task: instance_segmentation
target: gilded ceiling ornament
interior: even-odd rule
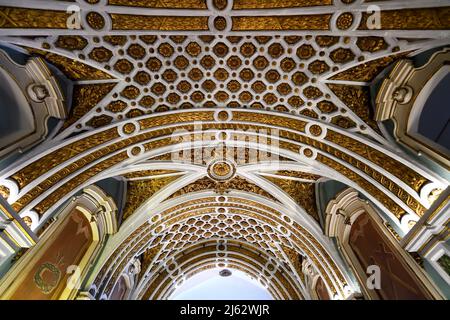
[[[218,193],[224,193],[231,190],[242,190],[247,192],[259,194],[272,200],[277,201],[276,199],[267,192],[256,185],[238,176],[228,181],[222,182],[217,182],[213,180],[208,177],[203,178],[193,183],[186,186],[173,194],[170,198],[174,198],[187,193],[195,192],[203,190],[214,190]]]
[[[133,86],[128,86],[124,88],[124,89],[121,93],[122,96],[126,98],[131,100],[135,99],[139,96],[140,92],[140,91],[137,87]]]
[[[108,42],[109,43],[114,46],[121,46],[125,45],[127,41],[127,37],[125,36],[112,35],[108,35],[103,37],[104,41]],[[146,36],[141,36],[141,40],[143,37],[143,41],[145,41],[147,40]]]
[[[10,190],[6,186],[0,185],[0,196],[1,196],[6,199],[8,199],[10,194]]]
[[[166,175],[175,173],[179,173],[179,171],[173,170],[142,170],[140,171],[135,171],[124,175],[127,179],[144,178],[160,175]]]
[[[308,98],[313,100],[322,97],[323,95],[322,91],[316,87],[311,86],[307,86],[303,91],[304,95]]]
[[[320,35],[315,38],[317,43],[320,47],[330,47],[338,43],[340,39],[340,37],[334,36],[320,36]]]
[[[301,59],[305,59],[305,60],[310,58],[316,54],[316,52],[312,46],[306,44],[299,47],[296,52],[297,56]]]
[[[126,59],[123,59],[119,60],[115,63],[114,68],[117,71],[123,74],[127,74],[131,72],[134,68],[133,64],[127,60]]]
[[[330,68],[326,62],[318,60],[314,60],[308,67],[309,71],[314,74],[321,74],[326,72],[329,71]]]
[[[215,18],[213,22],[214,24],[215,29],[221,31],[225,30],[227,27],[227,22],[225,18],[221,16],[219,16]]]
[[[358,37],[356,44],[362,51],[369,52],[375,52],[387,49],[389,45],[386,42],[383,37],[374,37],[368,36],[370,37]]]
[[[158,219],[152,220],[154,224],[148,227],[147,231],[141,227],[123,243],[122,247],[132,248],[127,255],[129,257],[133,255],[145,244],[149,241],[149,246],[154,247],[159,241],[164,240],[167,245],[166,250],[154,256],[154,266],[161,267],[160,259],[168,256],[169,252],[174,252],[173,257],[179,266],[189,259],[194,257],[192,243],[197,237],[209,238],[215,233],[222,237],[229,237],[226,246],[213,246],[223,251],[231,251],[229,256],[232,257],[234,252],[256,248],[250,244],[257,242],[264,250],[262,254],[247,252],[240,260],[249,261],[244,257],[251,257],[259,261],[268,254],[281,261],[285,261],[285,256],[280,253],[273,242],[279,243],[292,248],[298,244],[305,254],[311,257],[323,274],[328,274],[322,266],[322,254],[330,265],[343,287],[346,282],[341,273],[329,256],[311,235],[307,235],[306,231],[296,223],[291,226],[291,220],[287,217],[281,218],[275,211],[273,216],[265,218],[266,213],[254,208],[264,207],[259,203],[237,198],[230,199],[228,201],[246,203],[245,208],[251,211],[231,209],[231,215],[225,215],[226,210],[219,206],[219,212],[205,210],[191,202],[174,207],[161,214],[165,218],[165,222]],[[110,292],[121,271],[114,266],[127,257],[123,255],[114,254],[100,272],[94,283],[100,284],[108,268],[117,269],[109,279],[109,283],[106,287],[105,292]],[[297,242],[297,236],[305,240],[300,232],[305,232],[308,239],[318,245],[319,251],[309,246]],[[162,235],[153,241],[149,239],[141,232],[147,232],[153,229]],[[325,281],[329,283],[333,292],[341,291],[341,287],[337,289],[328,275],[325,275]],[[214,198],[203,198],[201,202],[209,203],[214,202]],[[288,239],[285,235],[289,228],[294,234]],[[268,265],[268,271],[275,271],[277,263],[272,266]],[[158,223],[165,223],[166,231],[158,227]],[[236,236],[240,240],[246,240],[247,244],[233,240]],[[184,254],[185,248],[191,248],[188,254]],[[199,249],[209,245],[198,244]],[[187,211],[178,211],[184,207]],[[135,242],[137,246],[129,246]],[[138,244],[136,239],[142,239]],[[191,265],[197,263],[191,260]],[[199,199],[194,201],[199,204]],[[265,209],[272,212],[271,208]],[[207,253],[203,249],[201,253]],[[196,258],[195,261],[202,261]]]
[[[322,128],[318,125],[312,125],[311,127],[310,125],[309,131],[312,135],[316,136],[320,136],[322,133]]]
[[[268,108],[280,112],[297,112],[302,115],[318,119],[322,115],[316,111],[326,104],[321,97],[329,98],[327,94],[316,90],[313,86],[305,87],[308,82],[315,83],[318,79],[309,79],[305,71],[298,71],[294,69],[305,69],[321,75],[339,70],[337,64],[332,67],[328,64],[327,54],[320,47],[330,45],[336,41],[354,41],[358,38],[345,38],[326,36],[307,37],[289,36],[274,41],[274,37],[262,36],[255,36],[255,41],[243,41],[242,37],[228,37],[218,40],[218,36],[197,36],[186,42],[186,36],[171,36],[167,37],[146,35],[139,37],[139,42],[135,37],[113,36],[103,37],[107,43],[85,50],[85,55],[95,63],[103,61],[108,64],[103,67],[128,76],[126,81],[138,88],[151,84],[150,88],[144,88],[145,98],[141,97],[139,101],[133,101],[136,94],[130,91],[131,95],[127,99],[127,92],[118,92],[129,106],[121,114],[113,117],[113,121],[139,116],[146,113],[201,106],[206,107],[214,107],[220,105],[235,107],[245,104],[252,108]],[[328,58],[345,63],[351,63],[346,59],[355,58],[348,49],[335,48],[328,53]],[[355,118],[336,115],[330,122],[348,128],[363,130]],[[113,46],[122,46],[117,57],[113,55]],[[270,64],[265,54],[278,58]],[[366,76],[371,73],[362,68],[361,75]],[[316,108],[308,99],[317,99]],[[206,54],[199,56],[204,45]],[[264,79],[274,85],[265,85]],[[297,59],[310,61],[297,63]],[[345,72],[335,76],[340,78]],[[147,48],[142,42],[150,44]],[[145,50],[147,56],[141,57]],[[324,58],[310,59],[315,56]],[[141,107],[149,108],[145,112]],[[93,44],[98,43],[92,38]]]
[[[80,36],[58,36],[56,43],[55,41],[55,46],[63,49],[72,50],[82,50],[88,45],[88,41],[84,38]]]
[[[280,176],[292,177],[306,180],[310,180],[315,181],[321,178],[321,176],[313,174],[297,171],[293,171],[281,170],[273,173],[273,174]]]
[[[112,128],[95,134],[82,141],[76,141],[43,157],[38,161],[31,163],[13,175],[11,176],[18,184],[21,189],[39,176],[57,166],[62,161],[66,161],[78,153],[88,150],[119,136],[116,128]]]
[[[220,161],[213,161],[209,166],[207,170],[209,176],[213,179],[217,181],[224,181],[228,180],[233,177],[236,171],[235,165],[232,162],[228,161],[218,160]]]
[[[351,49],[343,48],[339,48],[334,50],[330,53],[330,57],[334,62],[339,63],[346,63],[351,61],[354,60],[355,56]]]
[[[136,128],[135,124],[131,123],[128,123],[124,125],[122,131],[126,134],[133,134],[131,133],[135,132]]]
[[[117,164],[123,161],[128,158],[126,151],[118,154],[102,161],[92,167],[88,170],[82,173],[74,179],[72,179],[62,186],[56,189],[55,193],[46,198],[35,206],[34,209],[41,215],[47,211],[47,210],[64,197],[63,195],[67,194],[71,191],[79,186],[89,179],[102,172],[107,168]],[[14,205],[18,204],[16,202]],[[16,208],[17,211],[17,205]]]
[[[89,12],[86,16],[86,18],[88,25],[92,28],[96,30],[100,30],[104,28],[105,26],[105,21],[102,15],[96,12]]]
[[[348,12],[340,15],[338,17],[336,21],[336,25],[338,29],[342,30],[346,30],[350,28],[352,25],[354,21],[353,14]]]
[[[414,200],[408,196],[405,198],[406,193],[401,190],[396,184],[392,184],[390,180],[383,177],[379,175],[373,170],[366,166],[363,171],[368,173],[383,184],[392,189],[393,194],[397,195],[409,206],[419,214],[423,213],[423,208]],[[345,156],[344,158],[342,153],[339,153],[328,146],[322,146],[320,143],[319,146],[323,148],[334,155],[339,157],[353,165],[354,163],[351,157]],[[355,144],[352,143],[347,145],[347,148],[350,148],[366,157],[369,156],[357,148],[354,148]],[[243,118],[242,115],[250,116],[247,121],[255,121],[255,115],[251,115],[247,113],[236,112],[236,114]],[[23,205],[31,200],[30,196],[27,196],[17,202],[16,208],[19,204]],[[307,156],[313,156],[313,152],[308,149],[303,153]],[[135,142],[147,135],[142,135],[142,137],[137,136],[132,139]],[[265,121],[270,120],[270,115],[264,115],[266,117],[260,119]],[[58,181],[62,178],[59,176],[55,176],[56,180],[54,181]],[[111,152],[111,149],[105,149],[104,153],[105,152]],[[363,164],[362,163],[356,162],[357,167]],[[303,142],[312,143],[302,138]],[[330,132],[329,130],[328,135],[337,133]],[[167,143],[163,141],[165,140],[160,140],[160,143]],[[383,167],[387,163],[383,160]],[[168,116],[165,116],[164,119],[168,120]],[[339,141],[339,139],[334,139],[334,141]],[[36,191],[41,192],[38,188]],[[279,120],[277,124],[281,124]],[[283,135],[283,131],[279,132]],[[148,147],[145,148],[150,148],[150,143]],[[37,194],[35,192],[34,198]],[[156,124],[153,122],[154,126]],[[403,178],[403,175],[400,177]]]
[[[89,57],[94,60],[98,62],[108,62],[111,58],[113,54],[112,53],[110,50],[103,47],[93,49],[89,54]]]
[[[216,9],[219,10],[223,10],[227,7],[228,3],[228,1],[226,0],[213,0],[213,4]]]
[[[111,123],[113,119],[111,116],[105,115],[101,115],[99,116],[95,116],[86,122],[87,125],[93,128],[99,128],[103,126],[105,126]]]
[[[309,148],[305,148],[303,151],[303,153],[306,157],[310,158],[314,155],[313,151]]]
[[[132,58],[137,59],[142,59],[146,56],[146,52],[144,48],[141,45],[137,44],[133,44],[127,48],[127,52]]]
[[[51,52],[30,49],[63,71],[72,80],[106,80],[114,78],[103,70],[124,79],[116,88],[115,83],[79,84],[75,86],[72,113],[62,128],[74,127],[76,132],[83,132],[78,141],[71,140],[7,177],[17,182],[19,190],[31,186],[13,205],[15,210],[30,209],[42,215],[84,184],[96,180],[99,175],[137,155],[174,144],[169,135],[176,129],[194,130],[193,125],[182,122],[202,121],[207,123],[203,129],[220,129],[217,139],[224,139],[225,130],[259,129],[273,126],[280,128],[281,150],[298,153],[317,161],[357,184],[400,220],[409,210],[423,216],[425,209],[416,198],[430,181],[405,164],[359,140],[325,125],[330,123],[373,138],[380,132],[370,113],[370,96],[367,87],[348,85],[347,81],[369,83],[394,61],[409,53],[391,54],[405,48],[407,40],[400,41],[398,47],[392,47],[396,38],[319,35],[269,35],[265,36],[175,35],[155,35],[63,36],[25,40]],[[221,195],[223,202],[213,197],[205,201],[195,200],[167,210],[136,230],[116,250],[99,273],[96,284],[110,294],[129,261],[141,255],[144,268],[139,274],[157,274],[143,285],[143,297],[166,297],[176,279],[169,273],[179,268],[181,275],[191,275],[208,268],[225,266],[221,254],[214,251],[219,244],[212,237],[227,238],[228,267],[261,275],[273,273],[276,285],[269,286],[272,293],[282,291],[282,297],[301,298],[300,281],[304,281],[301,257],[310,257],[333,293],[341,292],[345,279],[329,255],[316,239],[297,223],[260,203],[230,197],[227,191],[238,190],[261,195],[272,201],[278,201],[264,189],[236,175],[236,166],[231,160],[201,161],[208,176],[194,182],[174,193],[171,198],[201,190],[213,190]],[[170,16],[111,14],[112,30],[161,31],[208,31],[211,25],[216,31],[315,30],[331,31],[334,14],[237,16],[219,12],[232,5],[234,10],[249,9],[292,8],[333,5],[331,0],[268,1],[185,0],[109,0],[109,6],[125,6],[198,10],[198,14]],[[178,177],[173,170],[143,170],[125,175],[129,187],[124,219],[133,214],[139,206]],[[286,193],[318,221],[314,186],[320,175],[290,171],[270,172],[266,177]],[[435,30],[448,28],[448,8],[421,10],[420,14],[411,9],[382,11],[382,28]],[[39,16],[36,9],[1,8],[0,23],[6,28],[65,28],[65,11]],[[340,33],[354,26],[357,15],[337,12],[336,25]],[[106,29],[106,13],[89,12],[87,16],[88,25],[95,30]],[[411,100],[408,88],[401,86],[394,91],[392,98],[401,103]],[[182,112],[182,109],[196,107],[230,107],[224,110]],[[171,154],[157,155],[150,160],[171,161]],[[257,110],[291,113],[293,118],[261,112]],[[189,247],[192,243],[211,238],[203,247]],[[8,197],[11,190],[0,185],[0,195]],[[164,112],[159,115],[123,121],[155,112]],[[240,142],[246,135],[231,134],[230,138]],[[442,190],[436,189],[428,195],[433,201]],[[360,30],[364,30],[368,15],[363,13]],[[243,106],[256,109],[252,112],[243,112],[237,109]],[[354,0],[339,0],[343,4],[353,4]],[[248,162],[250,150],[246,150],[244,163]],[[97,4],[99,0],[86,0],[90,4]],[[222,15],[209,18],[211,12]],[[270,259],[281,263],[269,265]],[[108,130],[99,129],[113,123]],[[205,152],[200,148],[192,152]],[[192,263],[182,264],[192,258]]]

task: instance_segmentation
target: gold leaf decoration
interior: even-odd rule
[[[360,82],[369,82],[375,79],[377,75],[387,68],[391,64],[406,56],[411,52],[407,52],[396,55],[393,55],[373,60],[363,63],[339,73],[331,78],[333,80],[359,81]]]
[[[309,183],[292,180],[283,179],[271,177],[266,176],[265,179],[269,180],[280,188],[285,192],[300,206],[311,216],[317,221],[319,221],[319,217],[316,204],[315,189],[315,183]]]
[[[257,194],[263,196],[272,200],[277,201],[274,197],[264,190],[258,186],[252,183],[241,177],[237,176],[232,179],[224,182],[217,182],[207,177],[202,178],[193,183],[189,184],[173,194],[170,198],[173,198],[189,193],[206,190],[214,190],[218,193],[225,193],[232,190],[239,190]]]
[[[190,31],[195,31],[208,30],[208,17],[196,17],[184,16],[180,17],[168,16],[146,16],[122,14],[111,14],[112,24],[113,30],[150,30],[173,31],[177,30]]]
[[[206,0],[109,0],[109,5],[130,6],[142,7],[153,8],[178,9],[207,9]]]
[[[31,48],[26,47],[30,54],[38,55],[42,57],[47,61],[52,64],[65,74],[69,79],[74,80],[101,80],[112,79],[113,77],[109,74],[79,61],[75,60],[56,54],[37,49]]]
[[[333,1],[331,0],[262,0],[264,1],[258,0],[233,0],[233,9],[237,10],[246,9],[260,9],[283,8],[308,7],[311,6],[321,6],[332,5]]]
[[[265,17],[257,16],[252,16],[232,17],[233,24],[232,29],[234,31],[278,30],[328,30],[329,28],[331,16],[330,14],[325,14],[321,15],[313,15],[291,16],[269,16]]]
[[[62,127],[61,131],[73,124],[93,108],[115,87],[116,83],[104,83],[100,84],[75,85],[73,91],[73,97],[72,108],[69,116]]]
[[[329,84],[330,89],[334,92],[338,98],[342,100],[354,113],[374,130],[381,134],[378,127],[377,123],[373,120],[372,115],[370,109],[370,93],[368,87],[358,86],[341,85],[335,84]]]
[[[440,8],[427,8],[411,9],[395,10],[381,11],[381,30],[444,30],[450,28],[450,7],[442,7]],[[363,12],[362,20],[358,28],[360,30],[369,30],[367,22],[368,18],[372,15],[369,13]]]
[[[67,29],[67,21],[71,14],[64,11],[57,11],[36,9],[9,7],[0,7],[0,28],[31,28],[54,29]]]
[[[133,214],[138,207],[151,197],[157,192],[178,178],[178,176],[172,176],[168,177],[145,180],[133,181],[127,182],[127,198],[126,203],[124,209],[123,218],[124,220]]]

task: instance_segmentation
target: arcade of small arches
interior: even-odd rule
[[[382,1],[346,0],[288,1],[202,0],[130,1],[126,0],[24,1],[20,4],[4,0],[0,9],[0,96],[2,100],[0,126],[0,299],[170,299],[189,280],[211,269],[226,278],[242,272],[276,300],[447,299],[450,295],[449,241],[450,115],[446,108],[450,54],[450,6],[442,1]],[[368,270],[375,264],[382,274],[379,288],[368,286]],[[82,28],[69,28],[66,22],[74,17],[67,6],[78,6]],[[379,29],[368,28],[369,7],[378,9]]]

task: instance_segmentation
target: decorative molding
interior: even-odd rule
[[[386,240],[395,248],[395,253],[398,259],[404,263],[407,269],[411,270],[412,274],[427,291],[429,296],[435,299],[442,299],[442,295],[436,288],[424,271],[418,265],[410,255],[401,247],[396,236],[386,225],[384,220],[368,202],[360,199],[357,191],[353,189],[349,188],[336,195],[338,196],[329,202],[326,209],[326,215],[325,234],[330,237],[336,238],[341,252],[350,266],[359,282],[363,293],[368,299],[380,299],[375,290],[368,290],[365,285],[367,278],[366,270],[362,269],[359,261],[349,244],[350,232],[353,224],[360,215],[365,213],[369,214],[370,218],[374,221]]]
[[[20,282],[19,280],[26,276],[27,268],[34,261],[40,257],[41,253],[47,250],[53,239],[57,234],[59,229],[74,210],[77,210],[84,214],[90,223],[93,241],[82,258],[78,265],[80,272],[80,280],[82,284],[88,275],[97,256],[105,244],[106,235],[117,232],[117,208],[113,200],[104,193],[101,189],[96,186],[90,186],[79,196],[71,200],[59,213],[58,217],[51,225],[41,236],[36,245],[29,249],[12,267],[4,277],[0,280],[0,296],[3,300],[11,295]],[[78,293],[78,289],[67,286],[60,295],[58,299],[75,299]]]
[[[444,76],[450,72],[448,65],[450,58],[450,49],[446,48],[434,54],[425,65],[419,68],[415,68],[412,61],[408,60],[402,60],[397,63],[388,76],[382,83],[376,98],[376,113],[375,118],[380,121],[391,119],[395,122],[395,135],[398,141],[402,143],[419,154],[422,152],[434,160],[442,164],[446,169],[450,168],[450,153],[442,147],[418,133],[418,120],[428,97],[432,92],[434,88]]]
[[[18,128],[11,128],[11,133],[1,137],[0,142],[0,157],[7,155],[16,150],[22,151],[44,140],[48,132],[47,121],[49,117],[54,117],[58,119],[62,119],[66,117],[66,108],[64,102],[64,97],[58,82],[44,62],[41,58],[31,57],[24,66],[17,64],[2,50],[0,50],[0,70],[13,92],[10,92],[16,103],[14,107],[22,120],[26,122],[26,126]],[[11,108],[14,106],[4,106]]]

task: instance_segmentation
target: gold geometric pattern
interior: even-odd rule
[[[127,187],[117,239],[124,239],[107,250],[93,276],[96,299],[112,293],[121,276],[130,270],[130,262],[139,260],[141,269],[135,278],[138,298],[149,299],[168,298],[179,282],[207,269],[226,268],[239,270],[259,280],[276,299],[305,299],[310,295],[304,262],[311,263],[333,297],[348,298],[349,275],[344,272],[331,243],[321,233],[319,227],[324,214],[317,205],[319,181],[338,180],[359,189],[399,226],[405,217],[423,217],[428,207],[422,193],[441,179],[407,158],[394,153],[381,125],[373,119],[371,90],[388,67],[421,51],[442,45],[450,27],[450,7],[441,4],[434,8],[417,8],[416,1],[403,8],[396,1],[310,0],[107,0],[80,1],[47,1],[48,10],[0,6],[0,31],[5,35],[2,40],[25,49],[31,55],[42,57],[65,80],[73,82],[67,102],[68,117],[60,123],[59,131],[32,153],[4,171],[0,177],[0,196],[5,197],[31,227],[37,218],[39,237],[52,222],[53,211],[82,188],[108,176],[120,175]],[[242,155],[223,152],[228,146],[248,143],[253,136],[275,135],[261,144],[278,143],[277,148],[266,153],[284,167],[280,169],[252,161],[252,152],[264,149],[247,145]],[[67,23],[71,14],[62,9],[65,4],[83,4],[81,29],[70,29]],[[209,143],[218,146],[211,161],[202,158],[186,165],[172,156],[187,153],[190,160],[207,153]],[[370,29],[371,15],[365,10],[373,2],[381,7],[381,27]],[[214,131],[204,144],[179,148],[185,140],[200,142],[199,132]],[[145,203],[151,205],[151,213],[142,209]],[[219,159],[221,152],[230,158]],[[294,201],[301,209],[295,211]]]
[[[107,70],[118,78],[125,78],[126,84],[117,86],[111,94],[108,103],[99,105],[101,111],[105,116],[97,121],[91,117],[83,120],[76,129],[83,130],[85,126],[99,126],[127,118],[135,118],[149,113],[199,107],[245,107],[297,114],[330,122],[347,129],[360,130],[359,118],[349,112],[343,117],[338,111],[345,109],[345,103],[338,108],[332,100],[332,92],[317,81],[337,73],[332,79],[343,79],[339,71],[350,65],[359,64],[358,74],[367,74],[375,68],[380,69],[403,55],[391,56],[392,47],[384,38],[312,36],[286,36],[282,37],[264,36],[175,36],[146,35],[142,36],[91,37],[69,36],[60,36],[53,42],[40,39],[35,45],[41,47],[46,44],[49,50],[68,54],[76,60],[78,56],[82,56],[99,70]],[[365,56],[365,51],[388,55],[383,59],[361,64],[360,60]],[[359,109],[367,115],[369,108],[367,103],[361,103]],[[54,63],[54,53],[43,54],[49,62]],[[371,129],[378,130],[374,123],[370,123]],[[69,62],[64,62],[64,68],[68,69]],[[353,49],[346,48],[353,43]],[[351,71],[342,71],[343,75]]]

